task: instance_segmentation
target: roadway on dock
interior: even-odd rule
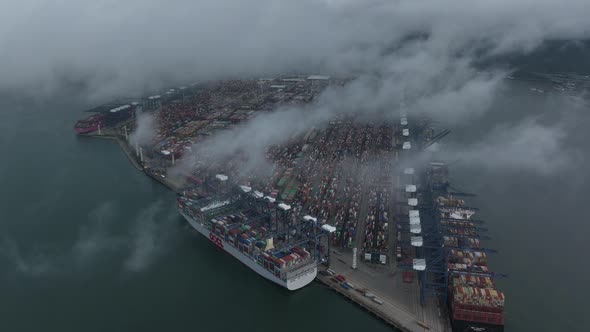
[[[366,264],[358,260],[357,269],[352,270],[352,251],[348,250],[333,251],[330,260],[330,268],[338,274],[341,274],[358,289],[366,288],[385,302],[381,306],[370,299],[353,290],[346,290],[337,283],[330,281],[331,277],[317,276],[321,281],[350,298],[375,314],[388,323],[405,331],[427,331],[444,332],[451,331],[448,319],[433,300],[428,301],[423,308],[419,303],[419,289],[417,281],[410,283],[403,283],[401,276],[401,271],[397,271],[395,263],[384,265]],[[426,323],[431,329],[427,329],[417,324],[418,320]]]

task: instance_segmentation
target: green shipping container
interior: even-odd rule
[[[281,187],[287,183],[289,179],[289,177],[285,176],[283,177],[279,180],[279,181],[277,185],[280,187]]]

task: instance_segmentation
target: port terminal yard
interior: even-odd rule
[[[416,242],[420,232],[402,222],[409,209],[419,208],[422,203],[421,184],[413,168],[401,168],[401,160],[419,148],[428,147],[446,133],[435,134],[427,119],[413,119],[404,112],[402,104],[386,122],[357,124],[354,117],[338,117],[323,129],[313,128],[287,142],[270,147],[266,156],[276,165],[271,176],[264,179],[250,179],[248,184],[274,199],[287,202],[303,214],[315,216],[336,230],[323,246],[327,259],[319,264],[320,272],[317,281],[365,309],[394,328],[404,331],[451,331],[447,304],[436,297],[423,297],[416,271],[416,250],[403,243]],[[142,99],[142,112],[150,112],[158,118],[159,132],[154,142],[134,147],[129,138],[137,123],[132,117],[81,135],[87,137],[110,138],[118,143],[134,167],[175,192],[181,193],[187,185],[187,179],[167,173],[190,147],[216,132],[229,129],[261,112],[269,112],[283,104],[304,104],[310,102],[327,85],[344,85],[346,81],[316,75],[260,80],[223,82],[218,84],[174,89]],[[208,174],[222,173],[238,178],[235,160],[221,165],[213,165],[194,171],[189,184],[194,185]]]

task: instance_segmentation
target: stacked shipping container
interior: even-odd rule
[[[480,243],[474,223],[469,221],[476,211],[464,207],[465,202],[451,197],[438,197],[437,200],[440,216],[451,220],[442,220],[441,224],[446,226],[450,236],[443,237],[445,247],[450,248],[447,257],[447,267],[449,271],[449,301],[451,305],[453,322],[458,326],[480,324],[496,326],[501,330],[504,324],[504,294],[497,290],[491,277],[491,273],[487,265],[487,254],[479,249]]]

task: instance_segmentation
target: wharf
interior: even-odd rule
[[[149,171],[145,171],[145,172],[149,177],[162,184],[168,188],[176,193],[180,192],[183,185],[182,181],[180,180],[169,177],[164,178],[153,173]]]
[[[161,175],[155,174],[150,169],[143,166],[141,161],[138,158],[132,148],[123,137],[114,133],[107,132],[103,134],[99,134],[95,132],[93,133],[79,136],[84,137],[110,139],[115,140],[121,148],[130,162],[138,171],[142,171],[149,177],[165,186],[169,189],[175,192],[179,192],[183,185],[182,180],[169,177],[162,177]]]
[[[402,331],[421,332],[425,331],[444,332],[451,331],[450,323],[445,309],[438,306],[435,300],[429,299],[423,307],[419,305],[419,289],[417,281],[410,283],[402,283],[401,271],[396,271],[395,263],[387,266],[372,266],[359,262],[356,269],[352,269],[352,250],[347,252],[333,251],[330,256],[330,267],[337,275],[341,274],[357,289],[365,288],[384,302],[380,305],[353,289],[347,290],[339,283],[331,280],[333,276],[318,275],[317,279],[321,282],[373,314],[388,324]],[[419,321],[423,322],[428,328],[418,325]]]
[[[140,171],[143,171],[144,169],[134,155],[134,153],[128,144],[120,137],[116,135],[104,135],[93,134],[89,135],[81,135],[79,136],[86,137],[98,138],[111,139],[116,140],[128,159],[135,168]]]

